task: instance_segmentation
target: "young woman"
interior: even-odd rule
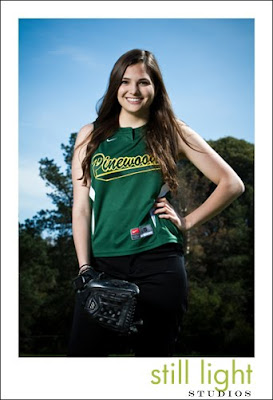
[[[137,306],[137,315],[144,322],[132,341],[134,356],[173,356],[182,315],[187,310],[187,283],[182,246],[184,232],[205,222],[219,213],[244,191],[244,185],[232,168],[193,130],[175,117],[156,59],[152,52],[136,49],[123,54],[116,62],[111,73],[108,88],[98,111],[98,117],[95,123],[86,125],[79,131],[76,141],[72,166],[74,197],[72,217],[73,221],[73,235],[79,266],[79,274],[83,273],[88,265],[92,265],[96,270],[105,272],[116,278],[123,279],[136,283],[140,289]],[[105,356],[119,351],[118,336],[94,325],[84,312],[80,304],[76,302],[68,356]],[[217,185],[215,191],[194,211],[183,217],[172,206],[171,199],[178,189],[177,162],[182,157],[186,157],[209,179]]]

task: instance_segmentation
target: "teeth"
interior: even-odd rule
[[[128,101],[133,102],[137,102],[141,101],[141,99],[131,98],[127,98]]]

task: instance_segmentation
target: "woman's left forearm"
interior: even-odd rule
[[[182,219],[183,230],[188,230],[192,228],[200,225],[204,223],[220,213],[222,211],[244,192],[244,183],[239,179],[235,181],[220,181],[216,188],[203,204],[202,204],[196,209]]]

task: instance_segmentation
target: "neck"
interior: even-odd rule
[[[136,128],[145,125],[148,121],[148,115],[146,116],[138,116],[135,114],[130,114],[126,113],[126,114],[121,110],[119,117],[119,123],[120,127],[127,127]]]

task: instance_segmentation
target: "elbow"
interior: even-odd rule
[[[245,186],[242,180],[238,177],[237,177],[231,181],[228,186],[229,186],[229,189],[232,195],[236,198],[240,196],[244,193],[245,189]]]
[[[238,186],[239,186],[238,190],[238,194],[239,196],[243,194],[245,191],[245,186],[241,179],[239,179],[239,181]]]
[[[220,187],[221,185],[223,191],[233,200],[240,196],[244,193],[245,189],[245,186],[241,179],[237,176],[233,176],[227,178],[220,181]]]
[[[75,204],[72,208],[72,220],[75,220],[79,218],[90,218],[91,212],[91,208],[89,206],[83,207],[76,207]]]

